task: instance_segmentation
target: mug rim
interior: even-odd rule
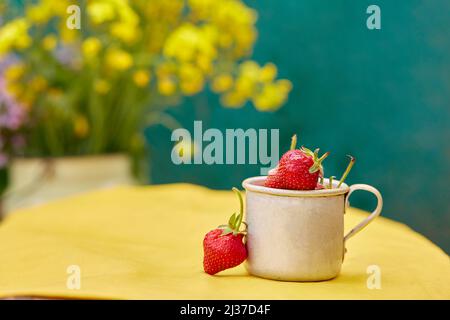
[[[347,184],[343,183],[339,188],[315,190],[297,190],[279,189],[267,187],[261,184],[267,177],[268,176],[256,176],[245,179],[242,183],[243,188],[247,191],[255,192],[260,193],[277,196],[290,197],[325,197],[336,196],[345,194],[349,192],[350,188]],[[333,181],[333,185],[335,188],[340,181]],[[324,182],[329,180],[328,178],[324,178]],[[256,184],[258,181],[260,184]]]

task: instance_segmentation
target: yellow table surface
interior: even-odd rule
[[[202,267],[202,241],[205,233],[216,226],[226,222],[230,214],[239,208],[234,194],[228,191],[213,191],[203,187],[186,184],[175,184],[160,186],[138,187],[123,187],[95,192],[15,212],[0,227],[0,297],[21,296],[140,299],[400,299],[450,299],[450,261],[448,255],[424,237],[402,224],[380,217],[347,243],[348,250],[340,276],[330,281],[310,283],[280,282],[249,276],[243,265],[211,277],[204,273]],[[79,265],[81,272],[81,290],[71,290],[66,287],[67,268],[71,265]],[[367,267],[371,265],[378,265],[381,271],[381,289],[367,289]],[[360,221],[367,213],[350,207],[345,216],[347,230]]]

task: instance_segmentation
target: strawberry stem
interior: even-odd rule
[[[329,189],[333,189],[333,181],[335,177],[336,176],[331,176],[329,179]]]
[[[322,154],[322,158],[321,156],[318,160],[319,164],[320,163],[329,156],[330,152],[326,152],[323,156]]]
[[[318,158],[318,153],[319,149],[316,149],[314,153],[312,153],[309,149],[303,148],[302,150],[306,153],[312,156],[314,160],[314,164],[309,168],[309,173],[313,173],[318,171],[319,169],[321,173],[323,173],[322,162],[329,156],[330,152],[326,152],[322,157]]]
[[[221,225],[217,228],[222,229],[222,235],[220,236],[224,236],[232,233],[233,235],[242,234],[246,234],[246,228],[242,231],[240,231],[240,227],[242,223],[243,224],[247,227],[247,223],[243,222],[243,200],[241,192],[237,188],[233,187],[232,189],[238,196],[240,204],[240,210],[238,215],[235,213],[230,217],[227,225]]]
[[[294,150],[296,148],[297,142],[297,136],[298,135],[294,134],[291,139],[291,141],[290,150]]]
[[[343,175],[340,180],[338,185],[337,187],[338,189],[345,180],[347,176],[351,170],[356,160],[353,156],[349,155],[347,155],[350,159],[350,161]]]
[[[232,189],[238,196],[240,204],[240,209],[239,213],[236,218],[235,222],[233,226],[233,229],[238,232],[243,219],[243,200],[241,192],[236,188],[234,186]]]

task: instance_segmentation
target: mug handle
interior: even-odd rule
[[[369,185],[363,184],[357,184],[350,186],[349,194],[347,194],[345,206],[348,207],[349,205],[349,197],[354,191],[361,190],[367,191],[373,194],[377,197],[377,205],[374,211],[366,218],[345,235],[344,239],[344,243],[350,238],[356,234],[360,231],[376,218],[376,217],[380,215],[383,205],[383,200],[380,192],[375,188]]]

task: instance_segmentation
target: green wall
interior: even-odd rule
[[[332,155],[326,162],[326,172],[340,176],[346,164],[345,154],[353,154],[358,160],[348,179],[349,183],[370,183],[381,190],[385,200],[384,216],[404,222],[450,252],[450,207],[449,203],[450,159],[450,42],[448,33],[450,29],[450,0],[426,1],[410,0],[394,1],[334,0],[253,0],[245,2],[259,11],[259,37],[254,56],[259,62],[274,61],[279,67],[281,76],[293,80],[294,89],[286,106],[276,113],[258,113],[250,105],[238,110],[222,109],[216,96],[206,93],[186,101],[183,105],[170,111],[186,128],[191,128],[194,120],[203,120],[205,127],[224,128],[280,128],[281,149],[287,150],[291,133],[299,133],[301,143],[311,147],[321,146],[321,150],[332,150]],[[239,185],[244,178],[259,174],[259,166],[245,165],[229,165],[217,166],[195,165],[176,166],[170,162],[170,131],[160,126],[153,126],[146,131],[151,148],[151,183],[186,181],[221,189]],[[370,31],[366,27],[366,9],[372,3],[381,7],[382,29]],[[368,210],[374,206],[374,201],[369,195],[357,194],[352,204]]]

